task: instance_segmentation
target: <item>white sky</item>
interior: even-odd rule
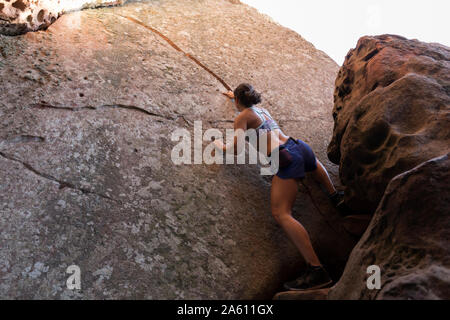
[[[294,30],[316,47],[326,53],[341,66],[349,49],[354,48],[359,38],[364,35],[375,35],[387,33],[400,35],[412,39],[416,39],[427,42],[438,42],[445,45],[450,46],[450,0],[315,0],[241,0],[271,17],[279,23]]]

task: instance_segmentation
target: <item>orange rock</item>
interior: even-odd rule
[[[392,35],[383,35],[374,37],[364,37],[359,40],[356,48],[350,51],[338,74],[334,96],[334,111],[335,124],[332,140],[328,148],[328,158],[340,166],[340,177],[346,188],[345,203],[355,212],[372,214],[376,209],[388,184],[395,176],[411,169],[425,161],[444,154],[450,145],[450,119],[449,115],[450,91],[450,48],[436,43],[429,44]]]

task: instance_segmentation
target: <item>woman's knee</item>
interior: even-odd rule
[[[290,219],[291,217],[291,210],[284,209],[278,208],[272,208],[272,215],[277,222],[278,224],[282,224],[286,219]]]

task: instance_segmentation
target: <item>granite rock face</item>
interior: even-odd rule
[[[25,33],[29,31],[34,31],[45,28],[56,21],[59,16],[67,12],[88,8],[92,8],[104,6],[117,5],[121,5],[128,0],[0,0],[0,34],[9,35],[17,35]]]
[[[450,159],[448,154],[428,161],[419,166],[396,177],[390,182],[382,200],[367,231],[352,253],[343,276],[336,286],[329,292],[329,299],[450,299],[450,196],[448,190],[450,179]],[[381,290],[368,290],[366,284],[367,273],[366,268],[371,265],[378,265],[381,270]]]
[[[162,0],[126,4],[119,7],[86,10],[63,15],[46,30],[15,37],[0,36],[0,244],[0,298],[114,299],[118,298],[159,299],[235,299],[272,298],[282,282],[296,276],[304,261],[270,214],[270,180],[260,175],[259,167],[248,165],[175,165],[170,158],[172,148],[177,144],[170,137],[175,130],[184,129],[193,136],[193,121],[202,121],[204,128],[231,128],[236,112],[233,104],[220,93],[226,90],[222,83],[189,57],[187,52],[233,88],[242,82],[251,82],[263,95],[263,104],[279,122],[286,133],[309,143],[337,183],[337,167],[327,161],[326,150],[333,125],[331,116],[333,83],[339,68],[333,61],[294,32],[280,26],[247,6],[219,0],[197,1]],[[296,217],[305,225],[320,256],[337,279],[357,239],[346,232],[338,213],[331,207],[325,195],[314,182],[308,180],[300,190],[294,209]],[[81,270],[82,289],[73,291],[66,288],[67,268],[77,264]],[[184,51],[178,51],[167,40]]]
[[[346,187],[346,204],[358,213],[373,213],[382,197],[386,187],[393,177],[414,167],[432,158],[445,154],[450,148],[450,48],[439,44],[428,44],[391,35],[384,35],[375,37],[364,37],[360,39],[355,49],[351,50],[338,74],[334,96],[334,109],[335,125],[332,140],[328,148],[328,157],[335,163],[340,165],[340,179]]]

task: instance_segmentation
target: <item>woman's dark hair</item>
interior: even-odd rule
[[[244,83],[238,86],[234,91],[234,95],[237,99],[239,103],[247,108],[249,108],[253,106],[254,105],[261,103],[262,99],[261,98],[261,94],[254,90],[253,86],[249,85],[251,84]]]

